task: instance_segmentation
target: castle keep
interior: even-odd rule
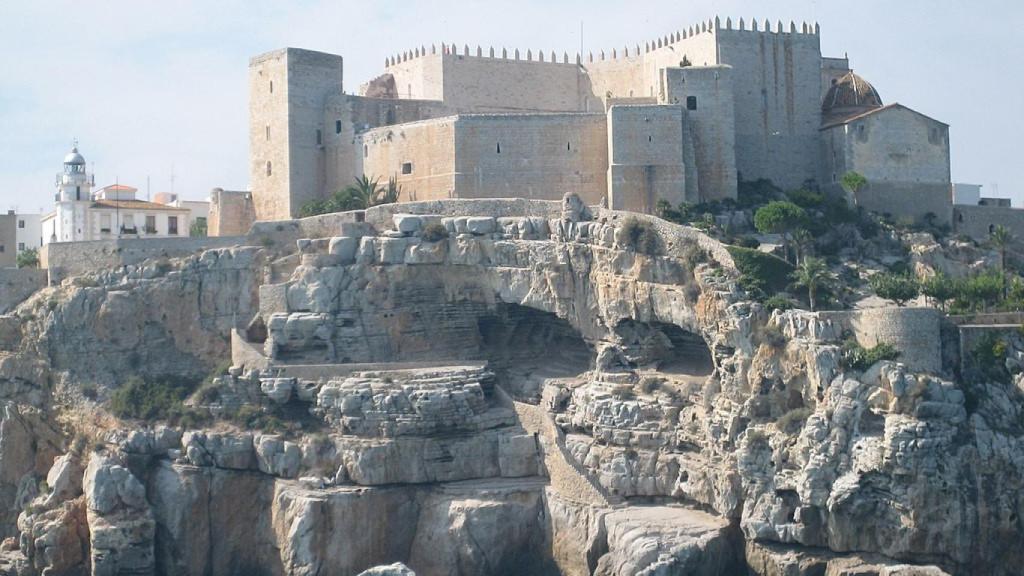
[[[396,178],[402,189],[402,201],[454,198],[517,197],[555,200],[572,191],[588,203],[650,213],[661,198],[673,204],[735,198],[738,181],[765,178],[786,189],[795,188],[810,180],[838,192],[841,175],[850,170],[864,174],[869,184],[851,199],[868,209],[919,218],[929,211],[945,222],[952,220],[948,126],[899,104],[885,105],[873,87],[851,71],[847,58],[822,58],[818,25],[717,19],[641,44],[588,55],[461,46],[422,46],[387,59],[383,74],[360,87],[358,96],[343,89],[343,61],[341,56],[290,48],[265,53],[250,61],[250,112],[251,182],[257,220],[295,217],[305,203],[344,188],[357,177]]]

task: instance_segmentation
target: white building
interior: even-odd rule
[[[57,190],[55,211],[42,217],[41,222],[43,243],[86,241],[120,238],[143,238],[188,236],[191,222],[189,209],[135,199],[137,189],[127,185],[111,185],[93,192],[94,176],[87,173],[85,160],[75,147],[64,159],[63,172],[57,176]]]
[[[181,199],[177,193],[163,192],[157,194],[152,198],[156,203],[189,210],[189,219],[190,223],[200,223],[203,230],[207,230],[207,222],[209,217],[210,207],[210,201],[186,200]]]
[[[16,245],[18,253],[28,250],[40,248],[43,244],[42,239],[41,214],[16,214]]]
[[[956,205],[966,205],[975,206],[979,205],[981,198],[981,185],[962,183],[953,183],[953,203]]]

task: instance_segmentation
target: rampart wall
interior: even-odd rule
[[[850,311],[818,312],[818,318],[832,322],[838,334],[848,331],[861,346],[872,347],[880,343],[892,344],[900,353],[898,360],[914,370],[937,373],[942,371],[943,365],[942,361],[941,326],[942,314],[939,310],[931,308],[897,308],[893,307]]]
[[[989,206],[956,205],[952,207],[953,213],[953,226],[955,233],[964,234],[976,239],[986,239],[997,226],[1005,226],[1019,240],[1024,238],[1024,209]]]
[[[47,270],[32,268],[0,268],[0,314],[5,314],[38,290],[46,286],[47,278]]]
[[[519,197],[530,199],[558,200],[566,193],[577,193],[586,203],[599,204],[607,193],[608,145],[607,119],[604,114],[535,114],[531,115],[476,115],[460,116],[455,125],[455,194],[462,198]]]
[[[410,201],[425,199],[448,198],[455,192],[455,127],[458,117],[441,118],[372,129],[357,136],[354,141],[356,149],[361,157],[362,173],[385,182],[394,176],[402,189],[401,200]]]

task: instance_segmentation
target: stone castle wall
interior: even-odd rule
[[[410,201],[451,197],[455,189],[455,127],[458,117],[446,117],[372,129],[356,136],[354,148],[360,152],[361,172],[371,178],[379,178],[385,183],[389,177],[395,177],[402,188],[401,200]]]
[[[690,202],[698,202],[705,199],[735,198],[737,193],[737,171],[735,150],[736,124],[733,78],[733,70],[728,66],[692,66],[684,68],[666,69],[662,78],[666,102],[678,104],[685,109],[688,147],[692,152],[692,166],[696,169],[689,171],[690,175],[696,174],[696,182],[691,182],[687,195]]]
[[[653,213],[660,198],[676,205],[686,200],[686,181],[688,176],[684,161],[684,112],[681,106],[612,106],[608,113],[608,205],[614,209],[648,213]],[[692,142],[685,145],[692,147]]]
[[[460,116],[455,125],[455,196],[463,198],[520,197],[531,199],[557,200],[567,193],[577,193],[586,203],[599,204],[607,192],[608,144],[607,120],[604,114],[538,114],[534,115],[478,115]]]
[[[831,322],[836,329],[837,335],[848,331],[861,346],[871,347],[881,343],[892,344],[900,353],[898,362],[904,363],[913,370],[936,373],[942,372],[942,354],[941,323],[942,314],[939,310],[931,308],[880,308],[851,311],[818,312],[818,317]]]
[[[1024,238],[1024,210],[1020,209],[991,206],[985,206],[955,205],[953,209],[953,230],[959,234],[965,234],[980,241],[988,238],[996,226],[1003,226],[1010,230],[1018,242]]]
[[[785,32],[780,21],[774,33],[734,30],[716,30],[719,63],[733,67],[733,82],[735,86],[735,148],[736,168],[748,181],[766,177],[784,189],[798,188],[804,180],[818,177],[818,157],[820,144],[821,72],[820,38],[817,34],[799,32],[793,27]]]

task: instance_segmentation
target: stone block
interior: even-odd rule
[[[466,228],[469,233],[477,235],[486,235],[495,232],[496,226],[496,220],[491,217],[471,217],[466,219]]]
[[[395,214],[392,218],[396,230],[404,234],[410,235],[415,233],[423,227],[423,221],[420,216],[405,214]]]
[[[264,284],[259,287],[259,310],[262,317],[267,318],[276,313],[287,313],[289,309],[287,302],[287,283],[279,284]]]
[[[357,250],[359,246],[359,239],[352,237],[346,237],[335,237],[330,239],[329,248],[329,253],[338,257],[341,265],[348,265],[355,261]]]
[[[408,248],[405,260],[406,264],[414,265],[421,264],[439,264],[445,262],[448,250],[448,241],[440,241],[438,242],[410,242]]]
[[[402,264],[405,260],[405,253],[408,243],[407,238],[380,238],[378,241],[380,245],[380,253],[379,262],[382,264]]]
[[[356,262],[362,264],[367,264],[376,263],[377,259],[376,253],[377,247],[377,239],[370,236],[365,236],[360,239],[359,245],[356,256]]]

